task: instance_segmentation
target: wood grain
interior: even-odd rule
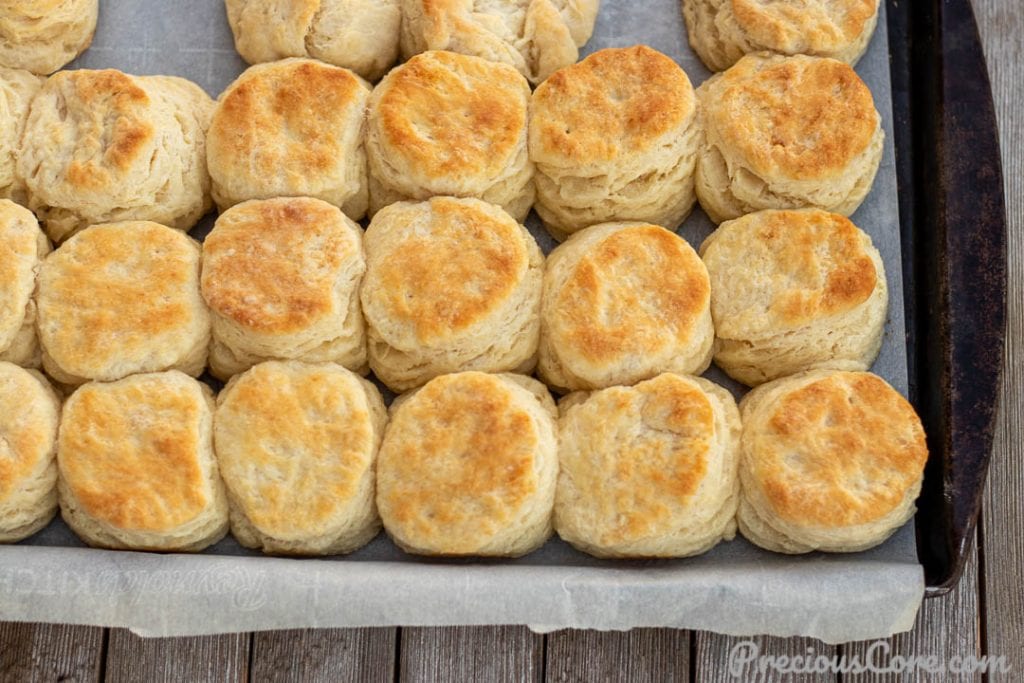
[[[778,662],[782,657],[807,656],[823,656],[831,658],[836,654],[836,648],[815,639],[805,638],[747,637],[734,637],[698,631],[695,635],[695,683],[710,683],[743,681],[747,683],[766,683],[780,681],[788,683],[826,683],[839,680],[836,676],[828,674],[781,674],[769,668],[760,669],[756,664],[738,671],[731,671],[729,663],[729,653],[740,643],[747,641],[755,643],[759,655],[775,657]]]
[[[0,683],[39,683],[51,681],[64,681],[78,683],[99,681],[103,654],[103,629],[94,627],[23,623],[0,622]]]
[[[179,638],[142,638],[125,629],[110,629],[107,652],[105,681],[109,683],[138,683],[180,682],[199,683],[207,681],[230,682],[247,680],[250,643],[250,634]]]
[[[551,633],[547,636],[546,681],[561,683],[587,683],[628,681],[633,682],[686,682],[690,680],[690,632],[670,629],[637,629],[627,632],[605,632],[568,629]]]
[[[402,628],[400,638],[399,680],[408,682],[431,681],[539,681],[542,675],[543,659],[543,636],[534,633],[525,627],[515,626],[486,627]]]
[[[254,633],[251,660],[251,680],[263,683],[290,681],[309,683],[325,683],[337,681],[358,681],[362,683],[389,682],[394,678],[396,628],[362,628],[348,629],[292,630]]]

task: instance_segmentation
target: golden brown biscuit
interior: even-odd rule
[[[559,70],[538,87],[532,97],[529,145],[530,159],[536,166],[537,212],[553,236],[560,240],[583,228],[602,222],[632,220],[652,223],[673,229],[685,219],[695,203],[694,174],[700,139],[694,91],[686,74],[671,58],[645,46],[599,50],[579,63]]]
[[[815,370],[767,383],[748,393],[740,405],[743,423],[740,470],[741,498],[737,520],[741,533],[751,542],[776,552],[799,553],[820,550],[835,552],[857,552],[881,543],[913,516],[928,453],[921,422],[909,403],[882,379],[869,373]]]
[[[5,199],[0,199],[0,360],[27,367],[39,367],[41,360],[36,331],[36,304],[33,297],[41,261],[50,251],[50,245],[31,212]]]
[[[368,85],[351,71],[308,59],[287,59],[250,67],[218,97],[207,141],[207,159],[212,182],[212,196],[222,211],[242,201],[287,196],[313,196],[340,207],[354,221],[363,217],[367,204],[366,162],[363,141],[367,99],[370,93]]]
[[[587,390],[634,383],[665,372],[700,374],[710,365],[714,336],[710,307],[710,287],[706,268],[686,241],[661,227],[637,223],[607,223],[579,231],[549,255],[544,279],[538,371],[544,382],[560,390]]]
[[[551,533],[551,517],[558,468],[555,406],[541,383],[523,376],[467,372],[437,377],[392,406],[392,416],[379,452],[377,471],[377,503],[386,531],[401,548],[412,553],[434,555],[521,556],[542,545]]]
[[[89,383],[76,390],[65,403],[58,441],[59,493],[62,518],[85,542],[98,547],[150,550],[198,551],[224,537],[228,527],[228,505],[213,449],[213,396],[209,388],[178,371],[135,375],[110,384]]]
[[[218,396],[214,435],[216,453],[229,498],[233,536],[243,545],[271,553],[295,555],[323,555],[352,552],[371,540],[381,528],[374,500],[374,471],[376,456],[386,421],[386,410],[378,390],[367,381],[336,364],[309,364],[296,361],[272,361],[260,364],[233,379]]]
[[[559,441],[560,471],[556,495],[554,523],[559,536],[577,548],[598,557],[683,557],[705,552],[722,540],[732,540],[736,531],[735,515],[740,492],[737,471],[741,419],[730,392],[704,379],[666,373],[629,387],[614,387],[583,395],[571,394],[560,404]]]
[[[361,229],[334,206],[314,198],[281,198],[243,202],[223,212],[203,244],[202,294],[212,313],[213,339],[210,361],[212,373],[223,380],[269,358],[336,362],[358,372],[366,372],[366,343],[363,319],[359,304],[359,290],[365,269]]]
[[[16,176],[16,154],[25,126],[30,104],[42,85],[43,79],[24,70],[16,69],[0,68],[0,198],[10,198],[22,205],[28,202],[24,182]]]
[[[197,377],[203,371],[210,337],[210,316],[200,293],[200,247],[193,239],[181,232],[150,222],[132,221],[94,226],[75,235],[43,262],[38,278],[38,329],[45,371],[58,382],[76,385],[90,380],[111,381],[136,373],[178,369]]]
[[[60,399],[40,373],[23,369],[6,362],[0,362],[0,543],[15,542],[31,535],[48,524],[57,510],[56,438],[60,414]]]
[[[869,236],[841,215],[810,209],[794,211],[762,211],[723,223],[703,244],[700,251],[711,278],[711,310],[717,336],[716,363],[734,379],[751,386],[817,366],[851,370],[868,370],[881,348],[888,303],[888,293],[883,263]]]
[[[702,206],[715,223],[764,209],[818,208],[848,216],[858,207],[871,189],[882,155],[884,136],[870,90],[849,65],[831,59],[803,56],[786,57],[760,53],[745,56],[730,69],[707,80],[697,91],[706,138],[697,163],[696,192]]]
[[[98,17],[98,0],[5,0],[0,7],[0,67],[24,69],[40,75],[46,75],[58,70],[79,55],[91,44]]]
[[[428,52],[416,56],[390,72],[375,89],[370,100],[367,145],[370,179],[370,213],[401,200],[423,200],[440,195],[475,197],[500,206],[522,223],[533,203],[533,167],[527,156],[528,107],[530,94],[529,83],[510,66],[450,52]]]
[[[531,372],[536,362],[543,269],[543,255],[530,233],[500,208],[475,199],[437,197],[423,203],[397,203],[377,212],[366,233],[367,271],[361,294],[368,330],[370,364],[375,374],[393,391],[407,391],[438,375],[465,370]]]

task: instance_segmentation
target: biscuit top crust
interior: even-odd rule
[[[361,272],[364,267],[361,243],[361,229],[334,206],[314,198],[277,198],[250,201],[235,206],[221,214],[203,245],[202,295],[213,312],[247,329],[261,333],[286,334],[306,329],[323,319],[347,308],[348,298],[338,294],[339,283],[348,281],[354,270]]]
[[[520,516],[539,486],[537,451],[541,444],[538,424],[526,407],[538,400],[522,388],[498,376],[475,372],[467,372],[435,378],[402,403],[392,418],[381,447],[378,465],[378,506],[390,529],[415,540],[418,546],[442,547],[452,554],[473,553]]]
[[[731,0],[732,10],[737,22],[753,42],[775,51],[791,54],[800,53],[814,53],[839,50],[856,40],[865,30],[877,12],[878,0],[802,0],[798,2],[780,2],[776,0]]]
[[[755,213],[724,223],[705,243],[701,250],[712,282],[712,312],[718,336],[732,339],[748,339],[770,336],[830,317],[847,313],[866,303],[878,285],[880,275],[868,250],[872,249],[870,238],[845,217],[819,210],[777,211],[769,210]]]
[[[23,484],[33,479],[50,464],[55,442],[59,413],[59,402],[43,380],[26,370],[7,362],[0,362],[0,506],[14,496],[24,494]]]
[[[523,228],[512,218],[498,208],[474,199],[434,198],[423,204],[403,203],[391,206],[378,213],[367,233],[368,270],[363,289],[364,312],[371,323],[390,328],[396,326],[405,334],[413,335],[420,345],[444,344],[505,310],[511,297],[521,286],[531,266],[540,267],[539,252],[531,254]]]
[[[116,529],[149,532],[169,532],[194,519],[204,511],[212,498],[211,480],[201,460],[212,425],[210,400],[199,383],[179,372],[136,375],[110,384],[92,383],[81,386],[66,402],[58,443],[58,456],[63,480],[77,504],[89,516]]]
[[[216,415],[215,440],[220,470],[233,499],[239,504],[249,521],[261,532],[283,541],[299,541],[311,534],[328,534],[340,515],[344,514],[364,483],[378,442],[366,389],[359,378],[338,366],[269,362],[256,366],[233,381],[220,396]]]
[[[633,47],[602,49],[574,65],[558,70],[537,88],[533,96],[530,137],[531,157],[540,162],[559,160],[572,163],[605,162],[642,154],[661,143],[665,135],[685,129],[695,117],[696,100],[693,88],[685,72],[669,57],[643,45]]]
[[[865,372],[834,372],[796,387],[749,414],[744,413],[743,448],[748,468],[775,514],[790,523],[819,528],[845,527],[876,522],[892,512],[920,480],[928,453],[922,424],[910,404],[881,378]]]
[[[745,56],[731,68],[709,80],[700,99],[706,110],[705,119],[709,137],[737,156],[756,174],[763,177],[799,180],[825,180],[841,175],[856,158],[868,148],[881,123],[869,89],[849,65],[835,60],[801,55],[788,57],[758,53]]]
[[[44,79],[25,70],[0,67],[0,191],[10,187],[17,182],[15,174],[15,153],[20,140],[31,101],[43,84]]]
[[[696,253],[685,240],[662,227],[644,224],[633,224],[613,232],[588,248],[578,259],[545,314],[554,345],[562,356],[576,356],[581,363],[604,366],[625,357],[661,353],[665,348],[689,343],[701,314],[710,304],[710,286],[706,268]]]
[[[525,141],[530,90],[528,82],[513,67],[471,56],[433,50],[417,55],[389,73],[375,90],[369,125],[377,134],[388,164],[411,175],[437,182],[454,181],[466,177],[498,178],[513,164]]]
[[[0,350],[7,347],[23,325],[28,305],[34,290],[36,273],[40,259],[45,255],[45,250],[40,248],[47,246],[34,215],[26,209],[8,200],[0,199]]]

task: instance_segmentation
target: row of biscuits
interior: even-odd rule
[[[175,77],[134,77],[115,71],[63,71],[40,83],[30,74],[0,73],[0,83],[12,103],[0,144],[0,194],[24,203],[39,216],[50,238],[59,243],[90,224],[124,220],[150,220],[188,231],[215,201],[222,212],[241,201],[287,196],[315,196],[339,207],[354,221],[401,200],[423,200],[440,195],[475,197],[500,206],[521,222],[533,206],[553,236],[559,239],[601,222],[638,221],[671,227],[681,224],[697,199],[716,223],[763,209],[818,208],[850,216],[870,191],[881,158],[883,131],[869,90],[847,64],[826,58],[752,54],[695,90],[675,61],[647,47],[605,49],[554,73],[531,94],[528,82],[510,66],[449,52],[426,52],[393,69],[374,90],[350,71],[305,58],[254,65],[226,89],[215,104],[193,84]]]
[[[475,199],[436,197],[424,202],[400,202],[378,211],[365,233],[336,207],[314,198],[251,199],[222,213],[203,245],[168,227],[141,221],[93,225],[51,252],[30,211],[0,199],[0,246],[11,271],[2,281],[6,305],[0,316],[0,358],[42,368],[58,382],[68,386],[175,368],[196,377],[208,366],[223,381],[266,359],[333,361],[364,375],[369,369],[394,392],[408,391],[439,375],[462,371],[537,373],[559,393],[631,384],[667,371],[699,375],[714,361],[735,378],[751,386],[821,365],[866,371],[879,351],[887,308],[887,286],[882,262],[869,237],[844,217],[816,210],[759,212],[723,224],[702,244],[700,256],[683,238],[657,225],[607,222],[579,231],[545,258],[530,233],[500,208]]]
[[[683,557],[702,553],[739,532],[755,544],[777,552],[858,551],[882,542],[912,516],[927,453],[920,422],[909,404],[881,379],[871,373],[816,370],[764,384],[736,405],[729,392],[703,379],[665,372],[641,383],[566,396],[557,409],[543,384],[523,375],[467,372],[440,376],[397,399],[388,414],[374,385],[336,364],[268,361],[234,378],[215,399],[207,386],[177,371],[136,375],[111,383],[89,383],[76,390],[62,406],[42,375],[0,362],[0,423],[11,471],[4,478],[18,495],[0,498],[0,542],[21,539],[46,525],[59,506],[66,523],[91,546],[143,550],[198,551],[221,539],[229,529],[242,545],[285,556],[350,553],[372,540],[382,525],[400,548],[418,555],[519,556],[538,548],[555,532],[578,549],[600,557]]]

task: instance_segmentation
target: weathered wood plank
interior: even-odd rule
[[[741,667],[741,662],[748,661],[751,652],[756,652],[757,656],[774,657],[780,664],[782,657],[790,658],[822,655],[831,658],[836,654],[836,648],[815,639],[803,638],[751,637],[735,637],[697,631],[694,635],[695,683],[710,683],[743,681],[747,683],[763,683],[781,681],[788,683],[804,682],[809,683],[826,683],[839,680],[836,676],[829,674],[818,674],[780,673],[768,666],[761,670],[756,661]],[[734,664],[729,656],[735,650],[737,654]],[[756,649],[750,651],[748,643],[753,643]]]
[[[690,680],[690,632],[670,629],[635,629],[628,632],[609,632],[570,630],[558,631],[547,635],[546,681],[559,683],[578,682],[590,683],[627,681],[632,682],[686,682]]]
[[[332,683],[337,681],[390,682],[394,679],[396,628],[361,628],[357,629],[329,629],[258,632],[253,635],[251,666],[251,680],[261,683],[292,681],[307,683]]]
[[[540,679],[543,665],[543,637],[524,627],[490,627],[402,628],[400,636],[399,681],[471,681],[483,683],[493,681],[536,681]]]
[[[250,634],[179,638],[142,638],[125,629],[111,629],[108,643],[106,663],[106,683],[162,682],[177,683],[184,681],[199,683],[205,681],[227,682],[247,680],[250,643]]]
[[[0,683],[40,683],[54,681],[64,681],[78,683],[93,683],[99,680],[103,657],[103,628],[94,627],[23,623],[0,622]]]

